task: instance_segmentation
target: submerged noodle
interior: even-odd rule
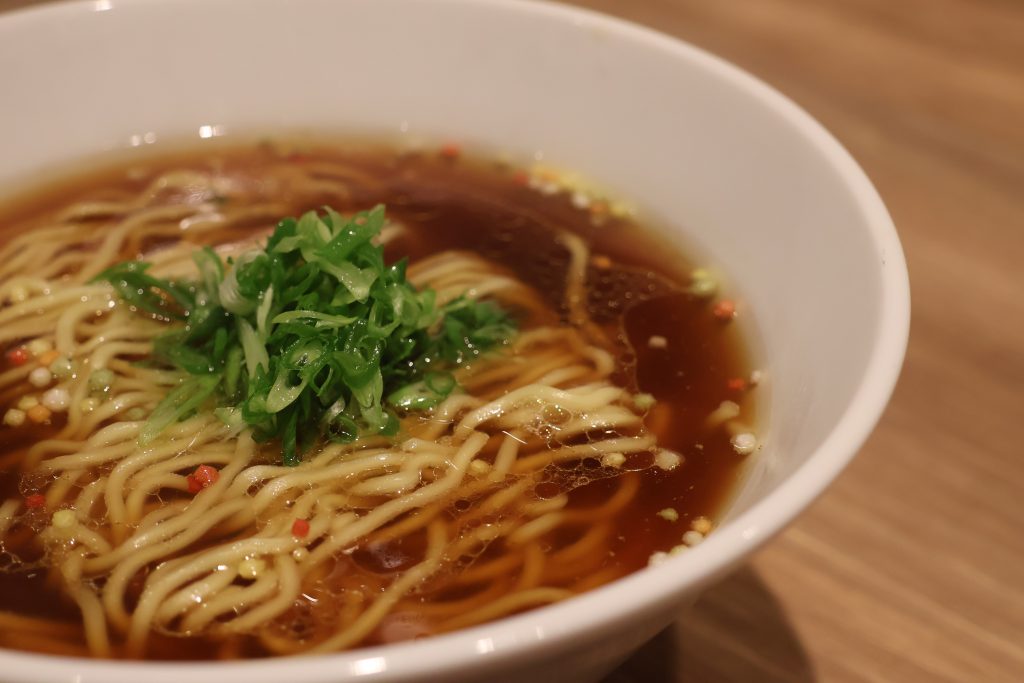
[[[462,367],[455,373],[462,388],[428,413],[404,416],[398,440],[370,436],[347,445],[327,444],[293,467],[280,466],[279,444],[256,444],[246,431],[235,432],[206,411],[173,425],[145,448],[137,440],[147,415],[178,380],[174,374],[140,364],[167,325],[132,312],[107,284],[90,284],[90,278],[126,255],[146,255],[156,275],[188,274],[195,246],[213,242],[222,254],[238,253],[289,208],[260,197],[220,204],[215,199],[248,191],[212,174],[170,170],[138,192],[72,204],[46,225],[17,236],[0,249],[0,349],[25,339],[45,339],[77,365],[76,376],[60,383],[71,394],[66,419],[47,437],[6,456],[2,467],[23,471],[22,492],[45,495],[45,508],[29,510],[20,496],[0,501],[0,539],[5,571],[40,570],[81,612],[81,626],[0,611],[0,645],[76,653],[83,638],[92,656],[146,656],[155,636],[200,636],[221,642],[221,656],[238,656],[246,637],[270,653],[322,652],[460,628],[558,600],[619,575],[605,564],[615,516],[636,496],[639,475],[621,467],[622,457],[654,451],[655,437],[645,430],[631,394],[611,380],[617,365],[581,305],[587,255],[584,241],[565,235],[573,259],[564,286],[572,324],[563,326],[535,290],[473,253],[446,251],[412,264],[408,276],[417,286],[435,288],[441,302],[463,295],[496,299],[528,323],[507,348]],[[269,184],[302,197],[349,199],[348,182],[358,170],[319,162],[301,170],[283,165]],[[572,488],[601,477],[616,479],[613,495],[586,509],[566,505]],[[12,404],[24,392],[32,363],[0,373],[0,405]],[[89,374],[104,367],[115,377],[104,400],[88,412]],[[192,496],[185,478],[201,464],[219,469],[216,483]],[[358,571],[359,552],[381,559],[385,572]],[[52,514],[64,508],[74,519],[58,526]],[[309,520],[305,536],[292,533],[296,519]],[[387,241],[403,229],[392,224],[381,237]]]

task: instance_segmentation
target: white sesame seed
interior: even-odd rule
[[[69,509],[62,509],[55,512],[52,517],[52,525],[58,529],[68,529],[75,525],[76,521],[74,512]]]
[[[652,335],[648,340],[648,347],[656,349],[664,349],[668,347],[668,343],[667,339],[663,336],[659,335]]]
[[[717,292],[717,284],[710,272],[704,269],[697,269],[691,272],[691,283],[689,288],[691,293],[701,298],[710,298]]]
[[[626,459],[623,453],[613,452],[604,455],[601,459],[601,463],[604,467],[619,468],[625,463]]]
[[[41,338],[36,338],[26,344],[26,349],[34,356],[39,356],[52,350],[54,346],[50,340]]]
[[[684,533],[682,537],[682,541],[686,546],[691,547],[696,546],[704,540],[704,535],[699,532],[694,530],[691,530]]]
[[[692,520],[691,527],[693,530],[705,535],[712,531],[713,525],[710,519],[704,516],[700,516]]]
[[[292,558],[297,562],[303,562],[309,557],[309,553],[307,549],[303,547],[299,547],[294,549],[291,553]]]
[[[583,192],[578,190],[572,193],[572,203],[575,208],[581,209],[585,209],[589,207],[591,202],[589,196]]]
[[[660,449],[656,454],[654,460],[656,466],[663,470],[668,471],[672,470],[679,466],[683,461],[683,457],[679,454],[673,451],[666,449]]]
[[[690,287],[690,293],[702,299],[709,299],[713,297],[718,290],[718,286],[710,280],[694,280]]]
[[[669,559],[669,554],[665,552],[658,551],[650,555],[648,562],[648,566],[656,566],[664,562]]]
[[[656,513],[658,516],[667,521],[674,522],[678,520],[679,518],[678,512],[673,508],[666,508],[661,510]]]
[[[744,433],[736,434],[731,440],[734,450],[741,455],[747,455],[753,452],[757,446],[757,440],[754,434],[745,431]]]
[[[262,559],[256,558],[251,558],[242,561],[237,568],[238,574],[244,578],[249,579],[255,579],[259,577],[266,568],[266,564]]]
[[[22,411],[26,411],[39,404],[39,401],[37,397],[33,395],[27,395],[21,397],[15,406]]]
[[[471,475],[480,476],[488,473],[492,467],[487,461],[477,459],[472,461],[468,468]]]
[[[642,393],[634,395],[634,405],[639,410],[648,410],[656,404],[656,399],[652,394],[646,393]]]
[[[3,421],[5,425],[13,427],[18,427],[24,424],[26,417],[26,413],[23,411],[16,408],[13,408],[6,411],[4,415]]]
[[[45,407],[54,412],[63,412],[67,410],[70,404],[71,398],[70,392],[66,389],[62,387],[55,387],[43,393],[41,401]]]
[[[739,416],[741,410],[738,404],[729,400],[721,402],[719,406],[706,418],[705,423],[706,427],[716,427]]]
[[[42,367],[38,367],[31,371],[28,378],[30,383],[34,386],[40,388],[47,386],[53,379],[52,373],[46,368]]]
[[[759,384],[763,379],[763,372],[760,370],[755,370],[751,372],[749,379],[749,383],[751,386],[755,386]]]

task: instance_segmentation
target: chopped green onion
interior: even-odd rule
[[[105,393],[110,390],[116,377],[114,372],[105,368],[101,368],[91,373],[89,377],[87,385],[90,392],[95,393]]]
[[[496,304],[461,298],[439,307],[433,290],[417,290],[406,280],[405,261],[386,266],[382,247],[373,242],[386,221],[383,205],[347,218],[329,208],[280,221],[264,249],[252,250],[225,264],[210,247],[195,252],[198,280],[181,282],[158,279],[147,274],[148,263],[136,261],[115,265],[95,278],[110,283],[125,302],[146,313],[181,322],[154,342],[154,362],[182,373],[184,379],[153,411],[139,437],[146,444],[172,424],[208,406],[232,429],[248,426],[258,441],[279,440],[285,464],[298,464],[301,453],[318,439],[347,442],[363,434],[397,434],[399,413],[434,408],[458,387],[450,370],[506,342],[515,330],[512,321]],[[90,389],[104,392],[115,377],[102,369],[90,376]]]
[[[406,410],[422,410],[432,408],[448,397],[456,386],[456,381],[450,373],[431,372],[426,374],[423,380],[405,386],[391,393],[387,399],[388,403],[396,407]]]
[[[147,445],[167,427],[176,422],[190,416],[209,399],[217,387],[219,381],[218,377],[208,375],[188,379],[168,394],[152,413],[140,433],[138,442],[142,445]]]

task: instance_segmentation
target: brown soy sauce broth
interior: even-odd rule
[[[682,454],[685,464],[668,473],[651,466],[642,472],[639,494],[618,519],[618,531],[603,562],[606,577],[622,576],[645,566],[652,553],[676,547],[695,517],[716,517],[730,497],[745,465],[724,429],[708,430],[703,422],[725,399],[740,403],[746,424],[756,422],[754,393],[730,388],[729,381],[750,376],[747,351],[737,325],[715,318],[711,302],[687,293],[692,263],[656,231],[610,215],[598,224],[591,213],[575,206],[569,193],[543,194],[523,183],[522,169],[485,160],[441,154],[435,149],[409,153],[374,147],[299,142],[237,145],[210,144],[160,156],[137,158],[53,184],[0,208],[0,241],[79,199],[113,199],[139,192],[158,174],[172,168],[189,168],[223,175],[255,195],[273,196],[295,214],[329,203],[340,211],[352,211],[385,202],[390,217],[412,229],[387,246],[387,259],[408,258],[411,262],[447,248],[472,251],[498,263],[537,289],[557,313],[565,315],[562,297],[569,255],[554,236],[557,229],[573,231],[589,243],[592,258],[588,271],[590,315],[606,335],[619,364],[615,379],[631,390],[653,394],[657,402],[645,418],[645,426],[657,433],[659,445]],[[272,164],[313,164],[341,159],[357,170],[348,203],[339,203],[336,197],[282,197],[260,182],[261,170]],[[76,622],[78,610],[58,594],[42,569],[18,573],[0,573],[0,610]],[[417,561],[421,546],[361,550],[342,560],[346,580],[377,591],[397,572]],[[181,648],[179,638],[156,635],[149,653],[157,659],[197,659],[266,655],[253,638],[238,638],[231,648],[197,637]],[[600,505],[618,486],[615,478],[599,477],[570,491],[570,509]],[[8,494],[24,487],[19,469],[4,458],[0,490]],[[565,580],[566,588],[593,588],[586,575]],[[220,242],[244,237],[245,229],[214,236]],[[679,517],[672,522],[657,514],[670,507]],[[365,644],[390,640],[377,632]],[[312,602],[295,608],[309,612],[316,605]],[[549,548],[556,551],[560,539],[553,538]],[[498,544],[484,552],[501,552]],[[271,227],[257,222],[250,229]]]

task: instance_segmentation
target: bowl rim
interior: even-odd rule
[[[373,681],[438,676],[464,669],[471,660],[473,668],[498,669],[525,654],[538,656],[561,649],[571,640],[614,632],[616,621],[638,612],[652,612],[723,575],[795,519],[798,514],[818,498],[854,457],[880,418],[895,387],[906,350],[910,323],[910,288],[904,255],[895,227],[877,191],[846,149],[818,122],[793,101],[753,75],[703,49],[653,29],[595,11],[543,0],[432,0],[450,6],[488,6],[489,11],[535,15],[538,20],[586,25],[663,54],[666,59],[686,61],[758,100],[801,134],[841,178],[861,211],[874,251],[884,255],[880,272],[880,313],[867,369],[840,419],[811,455],[769,495],[717,529],[697,549],[565,601],[518,615],[422,640],[378,646],[334,654],[226,662],[118,661],[47,655],[0,649],[0,667],[20,681],[51,681],[60,679],[112,683],[179,681],[182,675],[202,679],[227,673],[244,676],[248,683],[276,683],[289,675],[308,682],[347,680]],[[74,20],[78,13],[175,2],[168,0],[65,0],[0,13],[0,32],[43,22]],[[613,602],[625,602],[631,606],[617,611],[616,618],[600,621],[592,618]]]

